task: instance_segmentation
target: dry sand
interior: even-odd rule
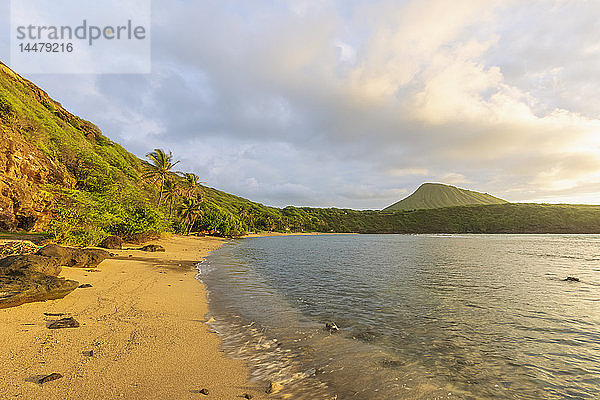
[[[103,261],[96,272],[64,267],[61,276],[94,285],[90,288],[77,289],[63,299],[25,305],[0,311],[0,399],[239,399],[246,392],[258,399],[265,398],[264,387],[249,386],[247,367],[242,361],[227,359],[219,348],[219,339],[204,322],[208,308],[205,287],[196,280],[193,265],[222,244],[221,239],[173,237],[151,242],[164,245],[166,253],[148,253],[130,250],[112,251],[120,256]],[[45,325],[59,317],[48,317],[43,313],[67,313],[81,323],[79,328],[50,330]],[[54,372],[62,374],[63,378],[41,385],[35,382],[40,377]],[[203,388],[209,389],[209,396],[199,393]],[[82,353],[91,350],[94,356],[88,357]]]

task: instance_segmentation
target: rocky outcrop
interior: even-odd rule
[[[14,307],[25,303],[50,300],[55,299],[62,298],[76,289],[79,283],[75,281],[42,274],[33,272],[19,271],[12,271],[6,275],[0,274],[0,308]]]
[[[50,98],[47,93],[31,82],[15,73],[0,61],[0,231],[22,231],[44,230],[51,219],[52,195],[44,190],[44,185],[54,185],[65,188],[75,188],[77,181],[74,171],[78,160],[77,153],[72,149],[62,148],[58,151],[48,144],[59,140],[50,134],[47,122],[51,121],[53,134],[66,129],[80,137],[95,143],[103,138],[100,130],[95,125],[72,114],[63,108],[61,104]]]
[[[49,257],[56,259],[59,265],[64,267],[87,268],[94,268],[104,260],[110,257],[110,255],[107,251],[99,249],[82,249],[60,246],[53,244],[49,244],[38,250],[35,254],[40,256]]]
[[[38,149],[26,141],[22,136],[0,123],[0,231],[32,230],[39,226],[44,226],[49,222],[51,200],[45,192],[40,190],[40,186],[46,184],[56,184],[66,187],[74,187],[75,179],[68,174],[65,170],[57,165]]]
[[[0,259],[0,274],[7,274],[20,271],[25,272],[33,272],[51,276],[58,276],[62,270],[56,258],[32,254],[28,255],[18,255],[10,256]]]
[[[105,259],[109,257],[109,253],[103,250],[95,249],[79,249],[59,246],[51,244],[44,247],[34,254],[12,255],[0,259],[0,308],[14,307],[26,303],[62,298],[74,290],[79,286],[79,282],[58,277],[63,266],[69,267],[90,268],[96,267]]]

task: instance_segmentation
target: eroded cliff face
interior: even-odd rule
[[[50,195],[42,189],[44,184],[55,184],[70,188],[75,187],[76,179],[58,159],[53,160],[25,136],[34,137],[45,128],[40,122],[31,118],[28,112],[37,115],[47,112],[47,118],[67,124],[81,132],[87,140],[93,141],[101,136],[100,130],[94,125],[75,116],[67,111],[57,102],[51,99],[47,94],[32,83],[18,75],[0,62],[0,231],[30,230],[43,229],[51,218],[49,208],[51,201]]]
[[[51,199],[46,191],[41,190],[44,184],[57,184],[67,187],[74,187],[75,179],[63,168],[57,165],[33,145],[29,143],[20,135],[3,126],[0,129],[0,231],[6,231],[42,229],[49,222]]]

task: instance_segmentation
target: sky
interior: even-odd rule
[[[488,193],[512,201],[600,203],[600,50],[600,1],[506,0],[366,0],[272,1],[155,0],[152,4],[151,74],[24,74],[72,112],[98,125],[106,135],[140,157],[156,148],[170,149],[180,162],[180,169],[197,173],[209,186],[266,204],[369,209],[381,209],[412,193],[422,182],[441,182]],[[0,0],[0,59],[9,64],[8,0]]]

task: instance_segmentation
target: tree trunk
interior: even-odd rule
[[[163,190],[164,184],[164,178],[161,179],[161,184],[159,189],[159,193],[158,206],[160,206],[162,201]]]
[[[192,231],[194,225],[197,218],[198,217],[194,217],[191,221],[188,231],[188,236],[191,232],[191,229]]]

